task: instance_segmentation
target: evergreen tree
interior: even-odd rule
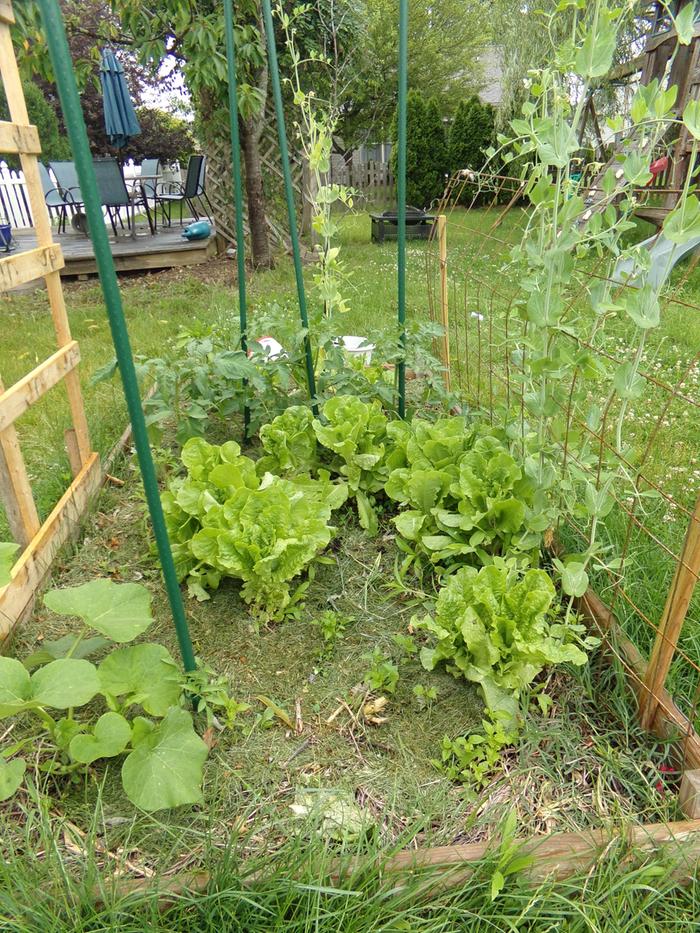
[[[37,127],[42,151],[40,158],[45,162],[52,160],[58,161],[71,158],[71,153],[68,141],[60,132],[58,120],[55,111],[45,98],[40,89],[36,84],[27,81],[22,84],[30,122]],[[4,89],[0,88],[0,120],[8,121],[10,117]],[[13,168],[19,168],[20,161],[17,156],[6,155],[2,158]]]
[[[444,192],[445,184],[445,176],[449,171],[445,128],[437,99],[433,96],[428,102],[426,108],[426,138],[429,159],[434,177],[431,187],[429,200],[440,198]]]
[[[486,151],[493,141],[495,117],[494,108],[488,104],[482,104],[478,97],[474,96],[460,103],[450,131],[448,153],[451,174],[466,169],[471,169],[478,172],[482,170],[487,160]],[[461,202],[468,204],[472,202],[478,190],[477,186],[467,185],[462,189]]]
[[[407,105],[406,196],[407,204],[415,207],[424,208],[429,206],[430,202],[442,194],[444,185],[445,147],[444,132],[437,105],[427,104],[420,92],[412,90],[408,92]],[[392,142],[391,169],[395,178],[398,170],[397,116],[396,112],[392,124],[391,136]]]
[[[481,106],[478,97],[474,96],[460,102],[454,119],[450,128],[448,150],[449,172],[454,173],[466,168],[473,168],[472,161],[473,156],[472,133],[473,122],[472,117],[472,111],[476,108]]]

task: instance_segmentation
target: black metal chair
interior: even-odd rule
[[[205,189],[206,158],[202,154],[189,157],[186,177],[184,186],[175,182],[171,182],[162,187],[161,191],[156,194],[156,201],[160,205],[164,222],[171,226],[171,215],[173,203],[179,203],[180,209],[180,225],[183,225],[183,203],[187,205],[192,213],[194,220],[199,220],[200,214],[193,200],[198,199],[206,205],[206,216],[211,223],[213,211]]]

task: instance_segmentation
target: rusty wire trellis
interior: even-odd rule
[[[568,403],[557,407],[565,428],[557,442],[564,462],[568,459],[598,485],[605,460],[612,458],[632,479],[637,495],[621,482],[611,490],[615,504],[604,524],[609,548],[620,563],[611,571],[608,560],[591,570],[591,590],[581,602],[581,609],[596,624],[609,652],[622,665],[637,695],[641,724],[665,738],[677,738],[688,766],[700,768],[700,588],[696,588],[700,564],[700,349],[680,347],[676,365],[658,362],[665,344],[673,344],[683,332],[700,334],[700,305],[695,304],[689,285],[700,257],[698,253],[677,270],[661,297],[662,321],[639,372],[646,389],[625,420],[635,442],[621,452],[611,435],[620,409],[610,395],[597,426],[592,426],[574,401],[577,371],[569,378]],[[494,421],[508,412],[525,425],[527,414],[515,350],[527,333],[527,322],[517,314],[517,303],[523,294],[510,261],[510,249],[520,242],[527,214],[523,183],[516,177],[468,172],[451,176],[436,212],[447,215],[451,366],[452,382],[466,401]],[[623,328],[613,328],[596,343],[569,332],[565,336],[605,365],[607,386],[630,350]],[[620,291],[633,286],[619,284],[606,276],[601,260],[576,265],[567,291],[567,312],[576,312],[596,282],[609,281]],[[585,548],[591,540],[586,522],[567,514],[557,531],[555,548],[575,552],[578,540]],[[431,318],[439,319],[437,308],[438,243],[432,243],[426,254],[427,291]],[[578,431],[598,453],[593,464],[578,461],[572,439]],[[595,387],[586,391],[592,407],[597,401]]]

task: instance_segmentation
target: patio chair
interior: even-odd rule
[[[59,187],[55,185],[47,167],[42,162],[38,163],[39,172],[46,205],[51,218],[55,215],[58,221],[58,233],[65,232],[65,227],[67,218],[68,208],[73,204],[65,199]]]
[[[172,203],[180,203],[180,225],[183,225],[183,203],[187,204],[193,215],[194,220],[199,220],[200,214],[194,202],[196,198],[204,202],[208,209],[205,213],[209,221],[213,223],[211,215],[213,211],[205,189],[206,158],[202,155],[194,155],[189,158],[186,177],[184,186],[175,182],[168,183],[162,191],[158,193],[156,199],[161,208],[164,220],[170,227],[171,219]]]
[[[154,159],[143,159],[140,166],[140,177],[147,180],[141,182],[141,186],[146,196],[154,200],[157,195],[158,182],[157,178],[161,173],[160,160],[156,158]]]
[[[66,214],[69,209],[73,215],[73,226],[75,226],[75,219],[80,214],[84,204],[74,163],[70,161],[50,161],[49,166],[57,182],[60,193],[66,206]],[[65,230],[65,220],[62,228]]]
[[[116,159],[93,159],[92,163],[102,206],[106,209],[115,237],[117,233],[117,221],[124,228],[121,211],[125,206],[128,225],[135,222],[129,219],[129,208],[131,208],[133,217],[136,218],[136,206],[141,203],[146,209],[146,216],[148,220],[148,225],[153,233],[153,223],[145,196],[141,193],[140,186],[136,191],[129,192],[120,167]]]

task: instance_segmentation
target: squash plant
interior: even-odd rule
[[[6,749],[0,757],[0,801],[10,798],[22,785],[27,769],[26,750],[36,757],[37,736],[42,735],[42,747],[51,748],[51,757],[40,757],[39,770],[56,776],[83,773],[97,760],[121,758],[121,780],[127,797],[136,806],[148,812],[201,801],[202,767],[209,751],[195,731],[191,714],[181,707],[182,677],[166,647],[150,643],[129,644],[152,625],[149,592],[140,584],[99,579],[81,585],[51,591],[43,598],[46,607],[57,613],[82,620],[78,633],[44,645],[23,663],[14,658],[0,657],[0,720],[21,715],[31,717],[38,728]],[[111,649],[97,665],[86,657],[112,644]],[[106,709],[98,715],[97,698]]]

